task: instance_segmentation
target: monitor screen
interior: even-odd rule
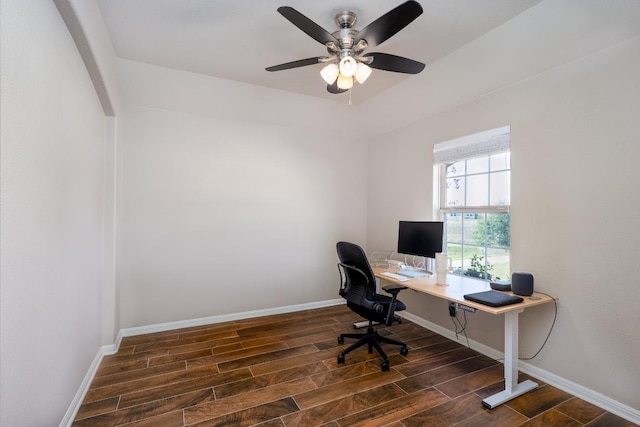
[[[429,221],[399,221],[398,248],[398,253],[420,256],[430,258],[435,258],[435,254],[442,252],[443,242],[443,222]]]

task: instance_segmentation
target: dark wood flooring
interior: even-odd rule
[[[480,401],[503,387],[503,366],[461,345],[405,320],[401,325],[378,328],[379,332],[407,342],[409,354],[401,357],[397,347],[385,345],[391,361],[391,370],[382,373],[377,353],[368,354],[365,346],[348,355],[344,365],[336,363],[341,346],[336,339],[340,332],[353,332],[352,322],[362,320],[344,306],[338,306],[126,338],[122,342],[118,353],[104,358],[74,422],[73,426],[152,426],[156,427],[191,426],[326,426],[498,426],[629,426],[633,424],[541,381],[540,387],[493,410],[484,409]]]

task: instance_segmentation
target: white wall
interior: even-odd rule
[[[538,289],[560,296],[560,318],[548,345],[533,364],[638,409],[637,325],[638,227],[633,222],[638,205],[637,137],[639,43],[637,38],[531,79],[531,75],[637,34],[637,5],[621,0],[614,7],[598,2],[545,2],[389,91],[354,110],[342,104],[122,60],[116,77],[109,63],[112,54],[104,38],[94,2],[68,1],[79,16],[110,96],[122,117],[105,121],[95,91],[76,49],[52,2],[43,0],[1,1],[0,226],[0,425],[15,425],[18,412],[25,425],[51,425],[60,420],[96,352],[120,328],[336,298],[335,241],[342,239],[359,242],[370,250],[395,247],[397,220],[431,218],[432,144],[509,123],[512,127],[513,193],[513,268],[534,273]],[[537,349],[550,323],[552,307],[540,307],[523,314],[521,351],[527,356]],[[403,298],[412,312],[444,326],[451,325],[442,302],[410,293]],[[469,329],[472,338],[501,349],[502,319],[475,314]],[[119,179],[117,296],[113,284],[114,180]],[[587,37],[566,22],[567,15],[591,28]],[[400,130],[374,138],[369,148],[358,138],[393,128]],[[33,390],[45,398],[33,405]],[[113,176],[117,154],[119,175]],[[123,87],[121,101],[116,83]]]
[[[0,249],[2,254],[0,276],[0,425],[54,426],[60,421],[100,347],[104,188],[104,116],[91,82],[70,36],[53,3],[42,0],[2,1],[1,28],[1,140]]]
[[[54,0],[73,37],[94,85],[94,89],[103,107],[103,111],[106,116],[105,133],[105,187],[103,279],[101,300],[102,304],[102,344],[107,345],[112,344],[119,330],[116,315],[116,211],[117,205],[116,201],[117,167],[116,161],[117,149],[117,117],[121,111],[121,97],[116,68],[115,54],[96,0]]]
[[[398,219],[430,218],[432,193],[432,148],[435,143],[505,125],[511,125],[512,191],[512,270],[533,272],[536,289],[560,297],[558,320],[547,346],[533,364],[636,409],[640,409],[640,366],[637,362],[640,346],[638,334],[640,295],[638,288],[640,265],[637,261],[640,232],[637,221],[640,199],[637,189],[640,173],[637,162],[640,156],[638,112],[640,108],[640,37],[630,40],[475,100],[373,140],[370,153],[372,166],[369,176],[368,236],[370,248],[393,248]],[[532,355],[542,343],[553,316],[552,306],[530,309],[521,315],[521,356]],[[502,319],[480,314],[470,315],[469,338],[502,350]],[[446,327],[452,327],[445,303],[409,292],[402,297],[411,312]],[[403,201],[402,205],[389,205],[384,198],[391,193]]]
[[[227,89],[233,82],[121,61],[121,77],[124,87],[136,87],[135,91],[127,91],[126,108],[121,127],[122,205],[118,302],[122,328],[327,300],[338,298],[338,274],[336,266],[335,243],[342,238],[366,243],[366,149],[364,143],[332,138],[330,134],[303,126],[273,124],[210,113],[209,108],[245,102],[244,96],[253,96],[251,108],[272,113],[271,99]],[[169,87],[184,87],[181,99],[173,100]],[[183,109],[182,105],[203,106],[200,114]],[[300,97],[289,95],[293,109]]]

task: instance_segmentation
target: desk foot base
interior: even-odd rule
[[[483,406],[489,409],[493,409],[498,406],[504,403],[538,387],[538,385],[535,381],[527,380],[523,382],[516,385],[510,392],[506,390],[493,395],[487,398],[482,401]]]

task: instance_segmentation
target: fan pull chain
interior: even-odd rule
[[[352,106],[352,101],[351,97],[352,91],[353,90],[349,89],[349,98],[348,105],[351,106]]]

